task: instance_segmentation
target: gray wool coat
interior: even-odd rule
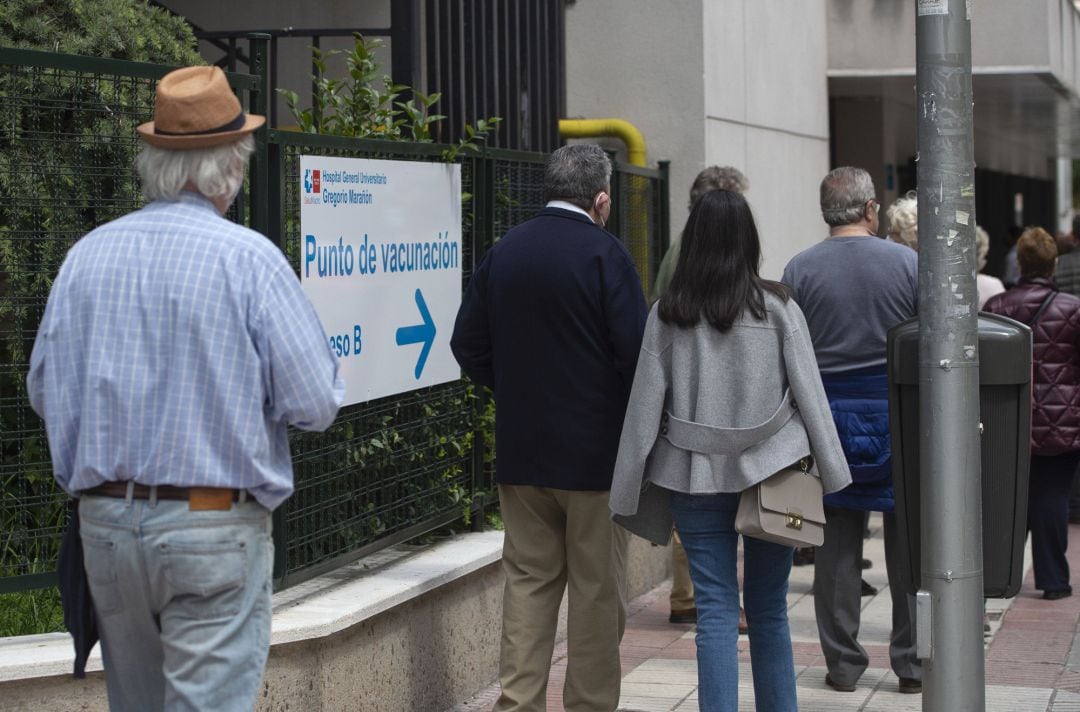
[[[669,494],[671,490],[694,494],[739,493],[811,453],[825,493],[840,490],[852,481],[826,397],[803,314],[796,303],[766,292],[767,319],[759,322],[747,312],[725,333],[706,323],[686,329],[661,322],[655,304],[648,319],[622,432],[609,503],[615,521],[634,533],[660,545],[668,542],[672,528]],[[700,447],[693,444],[695,437],[708,442]]]

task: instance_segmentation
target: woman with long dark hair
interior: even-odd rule
[[[737,535],[734,524],[740,492],[810,455],[813,475],[820,477],[826,493],[850,484],[850,477],[827,402],[803,315],[783,285],[760,278],[761,246],[752,214],[743,196],[729,191],[710,191],[695,203],[682,236],[681,252],[670,286],[649,315],[622,435],[611,494],[611,507],[617,522],[655,543],[667,543],[673,519],[688,554],[698,611],[699,704],[703,711],[722,712],[738,710],[738,627]],[[793,549],[761,540],[744,538],[744,603],[748,622],[756,707],[759,712],[786,712],[798,709],[786,597]]]

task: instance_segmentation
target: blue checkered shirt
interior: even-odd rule
[[[319,319],[281,251],[264,236],[222,218],[207,199],[186,191],[177,202],[158,201],[90,232],[70,250],[55,280],[33,349],[27,383],[32,407],[45,420],[56,481],[70,494],[110,481],[134,480],[145,485],[203,486],[247,489],[268,510],[279,506],[294,490],[286,425],[322,431],[332,423],[345,391]]]

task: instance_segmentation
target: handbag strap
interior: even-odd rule
[[[665,410],[661,422],[661,435],[678,448],[706,454],[731,454],[738,453],[769,438],[778,432],[791,418],[797,410],[797,406],[788,388],[777,410],[765,422],[749,428],[728,428],[713,426],[677,418]]]
[[[1031,328],[1033,329],[1035,324],[1053,300],[1058,294],[1057,290],[1052,290],[1043,301],[1040,306],[1031,319],[1027,324]]]

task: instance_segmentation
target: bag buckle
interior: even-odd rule
[[[786,526],[789,528],[797,530],[801,530],[803,526],[803,519],[801,515],[792,512],[788,512]]]

